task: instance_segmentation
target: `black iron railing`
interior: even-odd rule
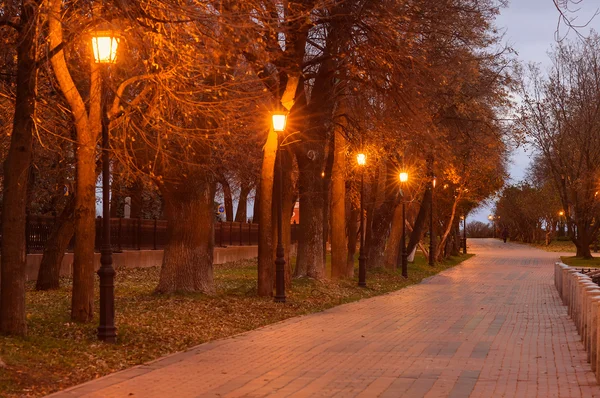
[[[128,218],[111,218],[111,241],[113,250],[117,252],[125,250],[162,250],[166,244],[168,239],[167,220]],[[233,246],[258,245],[258,224],[234,222],[214,222],[214,232],[215,246]],[[28,216],[26,232],[27,253],[39,253],[43,251],[57,221],[56,217],[50,216]],[[96,220],[96,232],[95,247],[98,252],[101,241],[101,219],[99,216]],[[74,240],[72,238],[68,248],[69,252],[73,249]]]

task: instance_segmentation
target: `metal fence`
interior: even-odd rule
[[[111,242],[113,250],[117,252],[125,250],[162,250],[168,241],[167,220],[127,218],[111,218]],[[258,224],[234,222],[215,222],[214,229],[215,246],[231,246],[258,245]],[[50,216],[28,216],[26,231],[26,237],[27,253],[39,253],[43,251],[56,223],[56,217]],[[96,230],[95,248],[98,252],[101,244],[101,220],[99,216],[96,220]],[[73,249],[74,239],[70,241],[68,248],[69,252]]]

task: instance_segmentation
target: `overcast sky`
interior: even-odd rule
[[[547,69],[550,64],[548,56],[548,52],[556,42],[555,40],[559,18],[559,13],[556,9],[552,0],[512,0],[507,8],[502,10],[496,21],[496,26],[505,32],[504,42],[513,48],[518,54],[518,59],[524,63],[532,62],[541,64],[542,69]],[[512,182],[518,182],[522,179],[529,163],[530,150],[525,152],[522,148],[514,151],[509,169]],[[571,18],[576,18],[574,22],[580,24],[584,24],[590,20],[600,5],[600,0],[584,0],[576,7],[572,7],[572,12],[568,14]],[[477,220],[487,222],[487,217],[491,212],[490,208],[486,207],[480,209],[471,216],[471,220]],[[596,16],[586,27],[579,29],[580,33],[587,34],[591,28],[600,32],[600,16]],[[577,35],[569,34],[567,28],[562,24],[559,29],[559,37],[564,38],[568,33],[569,38]]]

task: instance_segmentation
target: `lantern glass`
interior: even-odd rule
[[[357,156],[357,161],[358,165],[362,166],[366,165],[366,155],[362,153],[359,153]]]
[[[436,186],[437,180],[438,179],[434,176],[432,180],[432,187],[435,188]]]
[[[281,132],[285,131],[287,115],[283,113],[273,113],[272,116],[272,122],[273,130],[276,132]]]
[[[99,32],[96,36],[92,37],[92,46],[94,57],[95,63],[115,63],[116,61],[117,50],[120,39],[111,34],[107,33],[103,33]]]
[[[408,173],[406,172],[400,172],[399,177],[401,183],[404,183],[408,181]]]

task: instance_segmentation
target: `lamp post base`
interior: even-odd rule
[[[365,256],[361,254],[359,257],[359,275],[358,286],[361,287],[366,287],[366,256]]]
[[[114,325],[115,314],[114,303],[114,279],[116,272],[112,266],[112,250],[107,250],[102,250],[101,259],[102,266],[97,272],[100,279],[100,322],[97,331],[97,336],[99,340],[109,343],[116,343],[116,328]]]

